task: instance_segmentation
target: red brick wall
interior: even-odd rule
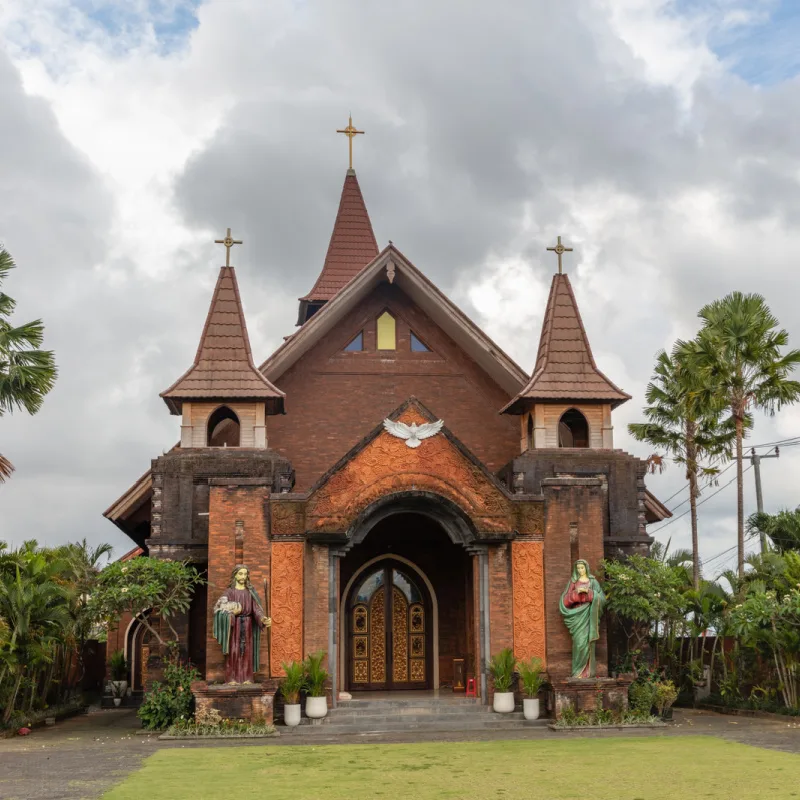
[[[572,658],[572,641],[559,610],[560,597],[571,575],[573,556],[570,541],[570,524],[576,525],[578,536],[576,557],[587,560],[593,573],[597,572],[604,553],[603,530],[606,496],[599,479],[565,478],[552,478],[544,480],[542,487],[546,498],[544,559],[547,647],[547,664],[551,680],[570,677]],[[598,676],[607,676],[607,652],[605,624],[601,624],[600,637],[596,653]]]
[[[321,651],[327,652],[329,643],[328,638],[329,566],[328,547],[307,543],[304,561],[304,600],[303,604],[304,620],[303,628],[304,642],[304,655]]]
[[[322,342],[306,354],[283,375],[272,377],[277,386],[286,393],[287,415],[268,418],[268,446],[290,459],[296,471],[298,491],[309,487],[365,435],[410,396],[414,396],[443,419],[450,430],[494,472],[519,454],[518,419],[497,413],[510,397],[497,385],[397,287],[386,284],[357,306]],[[375,318],[387,308],[397,319],[397,351],[376,351]],[[411,353],[408,336],[411,330],[431,348],[431,353]],[[363,329],[366,352],[346,353],[341,351]]]
[[[490,650],[489,657],[500,652],[503,648],[514,646],[513,631],[512,582],[511,573],[511,554],[509,545],[504,543],[489,548],[488,556],[489,560],[489,598],[490,620]]]
[[[209,509],[209,549],[206,657],[206,677],[208,681],[219,681],[224,679],[224,659],[220,646],[213,637],[213,606],[229,584],[232,571],[240,558],[250,571],[250,579],[263,605],[264,601],[264,579],[270,577],[270,544],[267,538],[264,508],[268,490],[262,486],[241,486],[213,485],[210,490]],[[259,672],[256,677],[263,678],[267,667],[266,637],[262,635]],[[243,536],[238,549],[236,539],[237,521],[242,523]]]

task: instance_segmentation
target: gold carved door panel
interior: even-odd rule
[[[428,653],[427,597],[418,589],[418,580],[395,563],[384,563],[359,581],[349,600],[348,607],[349,622],[348,653],[350,689],[396,689],[427,688],[429,678]]]

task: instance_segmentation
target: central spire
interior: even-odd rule
[[[352,142],[355,135],[363,133],[353,126],[351,117],[347,128],[337,131],[348,136],[350,148],[350,167],[346,173],[338,210],[322,270],[310,292],[300,299],[298,325],[302,325],[327,302],[335,297],[338,292],[369,263],[379,254],[378,246],[355,171],[352,167]]]

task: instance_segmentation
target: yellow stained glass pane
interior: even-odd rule
[[[396,321],[389,312],[385,312],[377,318],[377,350],[396,350]]]

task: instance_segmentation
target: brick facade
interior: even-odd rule
[[[542,656],[552,680],[566,680],[571,671],[571,641],[559,611],[559,599],[576,557],[585,558],[596,571],[603,557],[645,550],[649,542],[644,527],[644,464],[623,452],[606,449],[535,449],[520,453],[519,419],[498,413],[512,397],[396,285],[384,282],[352,307],[327,335],[272,381],[286,396],[286,414],[267,418],[268,448],[175,448],[152,462],[151,534],[147,543],[153,556],[187,559],[207,570],[208,590],[197,596],[182,626],[184,651],[200,664],[207,683],[197,689],[202,702],[219,702],[244,716],[271,715],[271,693],[220,694],[213,686],[224,678],[223,655],[212,635],[212,608],[229,583],[234,564],[246,563],[260,598],[268,585],[272,630],[262,638],[258,682],[271,688],[282,674],[281,663],[338,646],[337,658],[327,660],[338,689],[348,688],[347,627],[339,614],[348,582],[371,559],[402,557],[417,567],[432,585],[438,607],[435,671],[441,686],[453,679],[453,659],[462,657],[479,687],[488,656],[510,646],[518,657]],[[382,420],[389,416],[408,424],[443,419],[446,428],[414,449],[382,429]],[[397,350],[376,350],[376,318],[387,309],[396,318]],[[608,636],[603,626],[597,653],[598,674],[608,675]],[[364,352],[343,352],[346,345],[362,331]],[[430,348],[429,352],[411,352],[411,331]]]

